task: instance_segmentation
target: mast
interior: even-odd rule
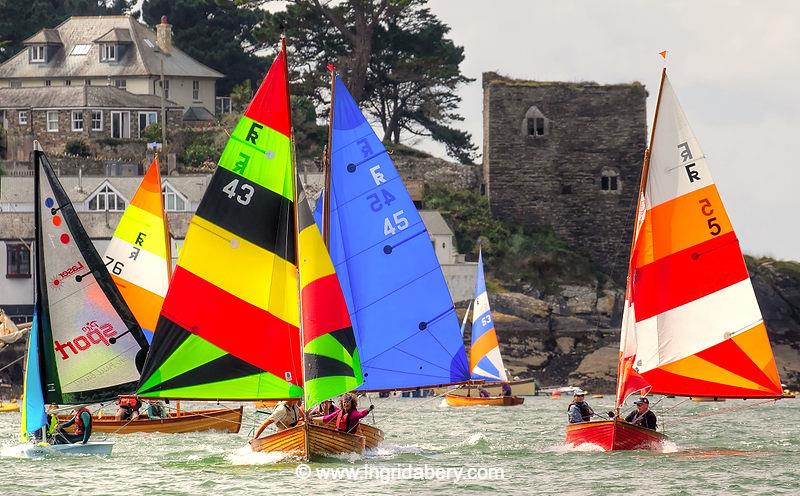
[[[626,299],[625,304],[628,305],[628,297],[630,296],[631,284],[634,268],[634,263],[633,259],[638,231],[638,221],[640,214],[640,208],[646,188],[650,165],[650,156],[654,138],[662,96],[664,82],[666,77],[666,66],[662,70],[659,86],[658,96],[654,113],[653,125],[651,128],[650,139],[643,158],[642,170],[637,198],[629,257],[629,263],[628,272],[626,280]],[[617,390],[615,402],[615,417],[619,416],[620,409],[623,398],[621,398],[622,388],[622,377],[624,365],[623,349],[619,353],[617,376]],[[623,320],[623,326],[621,336],[621,343],[624,348],[625,333],[625,320]]]
[[[335,67],[329,64],[328,67],[331,73],[331,88],[330,86],[331,97],[329,119],[329,128],[327,145],[325,151],[325,155],[323,160],[324,174],[323,200],[322,221],[322,235],[325,246],[330,252],[330,223],[331,171],[332,137],[334,121],[334,110],[335,80],[336,76]]]
[[[285,35],[281,34],[281,50],[284,54],[285,59],[284,72],[286,88],[287,102],[287,111],[289,120],[289,124],[291,148],[291,180],[294,184],[293,193],[293,206],[294,226],[292,235],[294,238],[295,259],[298,265],[296,270],[297,292],[299,308],[299,320],[298,324],[299,334],[300,357],[301,363],[300,371],[305,397],[305,368],[304,345],[301,286],[299,267],[299,235],[298,228],[299,224],[298,207],[298,177],[295,155],[295,143],[291,117],[291,103],[289,85],[288,58],[286,54],[286,46]],[[303,425],[304,435],[304,444],[303,459],[308,460],[310,452],[310,444],[308,423],[304,421]]]

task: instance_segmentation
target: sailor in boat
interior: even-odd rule
[[[625,419],[627,422],[644,427],[649,429],[656,430],[657,426],[657,418],[656,416],[649,407],[649,401],[647,397],[642,397],[634,403],[636,406],[636,410],[632,411]]]
[[[338,408],[337,408],[332,400],[328,399],[323,401],[308,412],[309,416],[315,417],[320,416],[324,416],[334,412],[338,412]]]
[[[575,423],[588,422],[594,414],[593,410],[585,401],[585,392],[581,389],[576,389],[574,392],[573,400],[568,407],[569,423]]]
[[[365,417],[374,409],[374,405],[370,405],[368,409],[358,410],[357,397],[351,393],[341,396],[339,410],[333,412],[322,417],[316,417],[315,420],[320,419],[324,424],[335,420],[336,429],[343,432],[352,433],[357,429],[361,419]]]
[[[145,410],[145,415],[147,418],[154,419],[165,418],[169,416],[165,405],[162,401],[154,399],[150,399]]]
[[[489,392],[486,388],[480,386],[478,391],[481,398],[488,398],[490,397],[490,393]]]
[[[512,396],[512,390],[510,384],[507,382],[503,382],[501,388],[502,386],[502,396],[508,396],[508,397]]]
[[[139,411],[142,405],[141,400],[135,396],[122,396],[115,402],[120,406],[115,416],[116,421],[123,420],[134,420],[138,419],[140,414]]]
[[[275,425],[277,431],[282,431],[296,426],[300,421],[304,420],[304,415],[301,404],[302,399],[289,399],[291,400],[281,401],[277,403],[273,411],[270,415],[261,425],[255,433],[254,439],[258,438],[269,425]]]
[[[53,439],[54,444],[74,444],[79,443],[86,444],[91,436],[92,426],[92,414],[85,405],[75,408],[73,417],[66,422],[58,426],[54,434]],[[74,423],[75,429],[74,433],[66,432],[66,428],[71,427]]]

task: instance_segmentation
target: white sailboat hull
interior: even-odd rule
[[[90,442],[86,444],[76,444],[44,445],[30,445],[23,450],[23,456],[30,458],[37,458],[59,456],[84,455],[110,455],[114,446],[114,442]]]

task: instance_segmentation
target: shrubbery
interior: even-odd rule
[[[88,157],[92,154],[90,148],[88,144],[82,140],[73,140],[65,143],[65,152],[70,155],[78,156],[83,157]]]

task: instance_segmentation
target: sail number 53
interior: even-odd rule
[[[716,222],[718,217],[714,216],[713,217],[714,211],[710,201],[706,198],[702,198],[699,202],[701,206],[701,213],[707,217],[707,226],[711,235],[715,236],[719,235],[722,230],[720,224]]]
[[[249,204],[254,193],[254,189],[252,185],[243,182],[240,186],[239,183],[239,179],[235,179],[222,188],[222,191],[230,198],[236,198],[237,202],[243,205],[247,205]],[[241,194],[236,194],[241,190]]]

